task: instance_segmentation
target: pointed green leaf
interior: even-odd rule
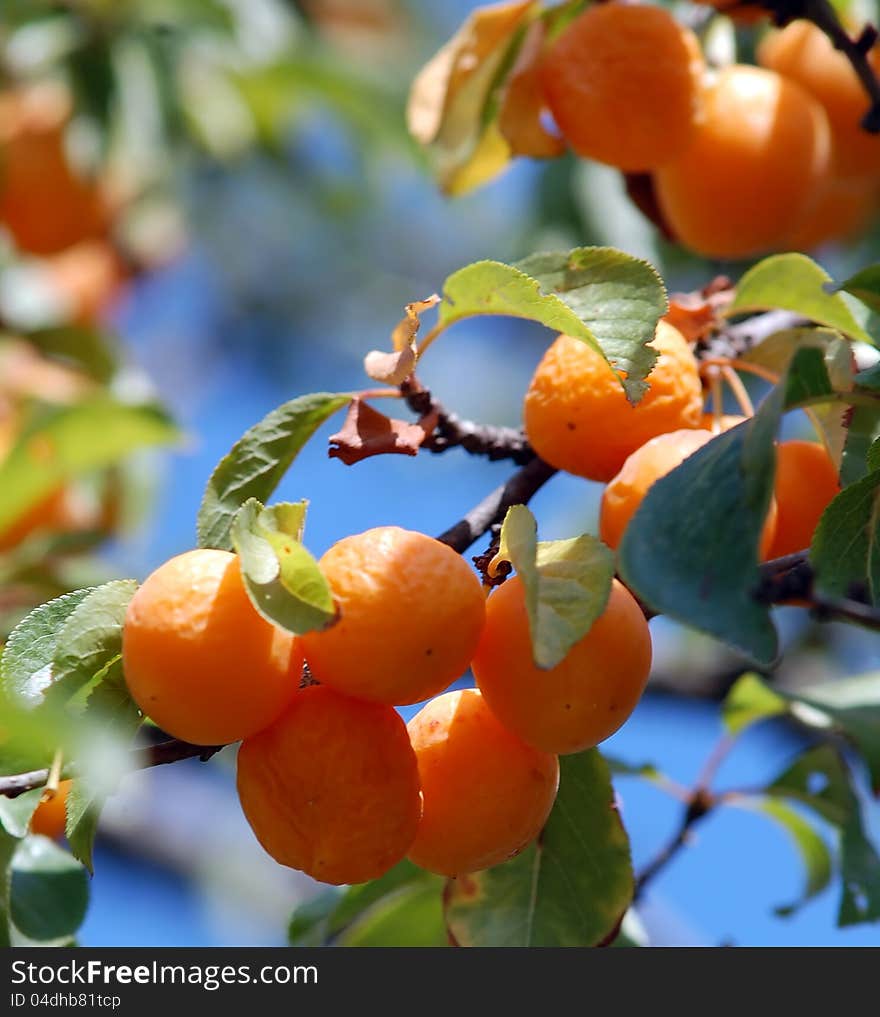
[[[827,597],[847,597],[853,585],[864,588],[875,605],[880,597],[880,471],[874,471],[842,490],[826,508],[814,533],[810,551],[810,560],[815,572],[817,589]]]
[[[52,696],[68,700],[91,681],[122,653],[122,631],[127,607],[137,587],[135,580],[114,580],[92,590],[67,618],[58,636],[53,668]]]
[[[246,589],[257,611],[269,621],[295,634],[326,628],[336,620],[336,610],[329,584],[314,559],[301,542],[306,503],[284,504],[265,508],[255,499],[249,499],[235,516],[232,526],[232,542],[239,556]]]
[[[788,708],[788,701],[771,689],[755,673],[746,673],[739,678],[730,689],[722,704],[722,720],[727,731],[732,735],[737,735],[751,725],[767,718],[785,713]]]
[[[791,838],[803,864],[806,876],[804,888],[799,898],[788,904],[776,906],[773,911],[781,917],[788,917],[829,885],[832,874],[832,863],[829,851],[822,837],[810,823],[798,812],[778,799],[749,797],[733,800],[732,804],[763,814],[778,824]]]
[[[649,607],[725,641],[763,665],[771,663],[777,655],[777,637],[768,608],[752,596],[759,585],[758,546],[771,499],[775,466],[774,441],[782,408],[783,386],[776,386],[752,419],[715,437],[651,487],[626,530],[619,552],[619,567],[623,580]]]
[[[866,835],[857,796],[853,789],[850,771],[837,750],[829,745],[822,745],[805,752],[764,790],[769,794],[790,798],[805,805],[838,829],[842,889],[837,925],[844,926],[880,919],[880,857]]]
[[[83,589],[63,595],[37,607],[24,618],[9,636],[0,665],[0,676],[6,695],[24,705],[36,706],[43,702],[45,692],[52,680],[52,666],[58,646],[59,636],[67,620],[93,590]]]
[[[439,324],[446,326],[468,316],[488,314],[507,315],[534,320],[553,330],[582,340],[607,358],[617,372],[627,373],[621,382],[629,399],[635,403],[647,389],[645,379],[656,361],[656,351],[646,344],[653,339],[659,317],[666,311],[666,293],[660,278],[650,264],[610,248],[590,247],[561,252],[535,255],[513,266],[491,261],[479,262],[457,271],[446,280],[439,312]]]
[[[821,267],[805,255],[798,253],[786,253],[765,258],[745,273],[737,285],[734,300],[727,311],[728,315],[777,309],[790,311],[818,324],[827,326],[855,339],[870,343],[874,341],[856,320],[846,302],[839,294],[829,293],[825,287],[832,279]]]
[[[510,861],[480,873],[449,881],[446,897],[446,919],[452,938],[461,946],[594,946],[612,937],[631,902],[634,886],[628,839],[618,814],[608,768],[597,749],[560,758],[561,776],[559,794],[547,824],[538,842]]]
[[[30,836],[21,842],[13,857],[10,893],[10,918],[16,929],[30,940],[46,943],[67,939],[75,933],[84,920],[88,903],[88,882],[85,869],[69,854],[49,839],[41,836]]]
[[[848,292],[876,313],[880,313],[880,264],[875,264],[856,273],[838,285],[836,289]]]
[[[349,887],[344,890],[332,889],[326,891],[299,908],[293,914],[288,931],[290,945],[299,946],[327,945],[336,941],[339,936],[375,908],[380,912],[384,911],[384,900],[412,892],[415,896],[423,889],[435,893],[439,903],[444,880],[440,877],[427,872],[405,859],[378,879]]]
[[[29,824],[33,814],[40,802],[44,789],[39,787],[12,798],[0,795],[0,827],[10,836],[17,839],[23,838],[28,832]]]
[[[586,535],[565,540],[537,543],[535,517],[522,505],[510,508],[502,526],[500,555],[513,563],[522,582],[525,594],[534,662],[539,668],[551,669],[561,662],[572,647],[586,635],[607,604],[614,572],[614,554],[594,536]]]
[[[232,550],[231,522],[239,509],[250,497],[264,501],[271,495],[299,452],[320,425],[339,409],[351,401],[351,396],[346,394],[318,393],[295,398],[275,409],[243,435],[216,467],[209,480],[198,515],[197,528],[199,546]]]
[[[163,410],[156,405],[133,405],[119,402],[102,393],[72,406],[47,411],[36,424],[23,435],[0,465],[0,531],[72,477],[115,464],[136,449],[174,443],[179,437],[178,430]]]

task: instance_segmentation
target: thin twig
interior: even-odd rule
[[[421,418],[427,418],[435,414],[437,422],[433,432],[422,442],[421,448],[434,453],[442,453],[454,447],[461,447],[471,454],[483,456],[493,461],[509,459],[518,465],[525,465],[534,459],[535,455],[521,430],[509,427],[477,424],[462,418],[448,410],[414,379],[401,385],[400,392],[409,408]]]
[[[702,788],[694,791],[682,816],[681,822],[673,837],[651,862],[646,865],[636,880],[634,900],[638,900],[648,883],[672,862],[682,848],[688,844],[693,827],[703,818],[712,811],[716,803],[713,797]]]
[[[472,544],[495,525],[502,522],[507,511],[513,505],[527,503],[542,486],[556,474],[557,470],[539,458],[535,457],[470,511],[460,520],[437,538],[460,553],[464,553]]]
[[[169,739],[153,745],[133,750],[131,754],[130,770],[138,770],[168,764],[191,758],[198,758],[205,762],[225,746],[210,746],[196,745],[175,739]],[[0,777],[0,795],[13,798],[33,789],[46,786],[50,778],[50,767],[24,773]],[[62,774],[65,778],[75,776],[75,768],[67,767]]]

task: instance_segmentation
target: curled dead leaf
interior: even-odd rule
[[[700,291],[695,293],[674,293],[669,296],[669,309],[663,318],[680,331],[688,342],[696,343],[708,337],[720,325],[723,313],[732,300],[734,291],[730,280],[722,275],[714,279]]]
[[[364,368],[367,375],[373,380],[396,386],[402,384],[413,372],[416,362],[415,350],[411,347],[407,347],[400,351],[389,353],[374,350],[367,354],[364,360]]]
[[[436,426],[436,414],[431,414],[414,423],[392,419],[376,410],[361,399],[356,397],[351,403],[344,423],[341,429],[329,439],[329,457],[341,459],[348,466],[375,455],[392,454],[416,455],[423,442]]]

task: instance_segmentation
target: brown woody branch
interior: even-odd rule
[[[132,750],[130,764],[130,770],[138,770],[194,758],[207,761],[225,746],[210,746],[196,745],[175,739],[169,739],[152,745]],[[49,777],[49,768],[8,776],[0,776],[0,795],[12,798],[45,785]],[[62,775],[67,778],[75,775],[74,768],[67,768]]]

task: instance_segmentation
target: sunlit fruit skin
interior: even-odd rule
[[[770,32],[762,39],[757,52],[758,62],[796,82],[822,105],[829,120],[834,141],[835,171],[842,176],[863,175],[880,171],[880,135],[868,133],[860,127],[860,121],[867,112],[870,102],[848,58],[834,47],[824,32],[811,22],[797,19],[782,30]],[[876,74],[880,72],[880,46],[875,45],[867,57]]]
[[[9,230],[20,250],[37,255],[55,254],[76,243],[103,235],[109,224],[108,205],[98,185],[78,174],[70,165],[65,148],[65,131],[70,113],[70,101],[63,89],[47,85],[7,92],[0,96],[0,223]]]
[[[562,335],[546,351],[531,381],[524,403],[524,423],[528,440],[538,455],[557,468],[591,480],[606,481],[617,473],[627,456],[649,439],[666,431],[699,426],[702,410],[702,391],[697,365],[691,348],[678,330],[661,319],[651,345],[661,354],[647,379],[649,389],[636,406],[629,404],[619,380],[601,356],[580,340]]]
[[[669,12],[657,6],[610,3],[590,6],[564,29],[545,54],[539,69],[545,99],[563,136],[578,155],[634,172],[649,171],[676,156],[687,144],[699,112],[704,64],[697,39],[691,31],[678,23]]]
[[[601,500],[599,529],[601,539],[613,549],[619,547],[626,529],[650,488],[657,480],[671,472],[691,455],[714,438],[716,433],[705,429],[695,430],[681,430],[660,435],[646,443],[627,458],[620,471],[606,486]],[[757,553],[762,561],[767,559],[776,533],[777,511],[775,500],[771,500]]]
[[[652,644],[648,624],[638,603],[624,586],[614,579],[606,608],[586,634],[553,669],[543,670],[534,665],[523,586],[516,576],[494,591],[488,599],[486,628],[472,666],[478,684],[489,707],[505,727],[536,748],[559,754],[578,752],[599,744],[621,727],[635,709],[648,681],[652,658]]]
[[[279,863],[301,871],[322,882],[336,884],[360,883],[378,877],[402,860],[415,837],[421,813],[418,766],[403,720],[392,707],[351,699],[323,686],[311,686],[298,692],[287,709],[271,726],[244,741],[238,754],[237,787],[243,812],[264,849]]]
[[[511,858],[530,844],[543,828],[555,800],[560,775],[556,756],[528,746],[498,721],[477,689],[444,693],[430,702],[409,722],[408,729],[418,763],[422,789],[423,811],[416,838],[407,855],[412,862],[430,871],[452,877],[483,870]]]
[[[447,545],[423,534],[387,525],[342,539],[324,554],[319,564],[327,579],[340,614],[338,622],[323,631],[307,633],[300,641],[314,678],[341,693],[366,700],[395,705],[418,703],[443,690],[466,670],[478,642],[485,616],[485,599],[480,582],[465,561]]]
[[[66,821],[66,803],[72,784],[72,780],[64,780],[59,782],[54,796],[40,802],[33,814],[30,823],[30,829],[32,833],[39,834],[58,841],[65,833]]]
[[[768,558],[776,558],[809,548],[821,515],[840,490],[838,472],[826,449],[815,441],[791,440],[780,443],[777,448],[776,471],[774,490],[778,511],[778,517],[775,538],[769,548]]]
[[[745,258],[778,248],[809,210],[830,170],[830,130],[823,108],[797,84],[771,71],[744,65],[735,65],[722,69],[705,93],[705,113],[690,143],[678,159],[661,167],[653,178],[661,210],[680,243],[704,257]]]
[[[128,605],[123,630],[123,665],[127,686],[140,709],[170,735],[197,744],[211,745],[235,742],[265,728],[286,708],[299,686],[302,674],[302,651],[293,636],[265,620],[253,607],[245,589],[237,556],[223,550],[199,549],[181,554],[164,563],[144,581]]]
[[[876,215],[878,207],[878,180],[871,177],[841,178],[834,176],[823,187],[816,203],[787,239],[785,247],[792,250],[811,251],[827,243],[851,241],[867,231]]]

